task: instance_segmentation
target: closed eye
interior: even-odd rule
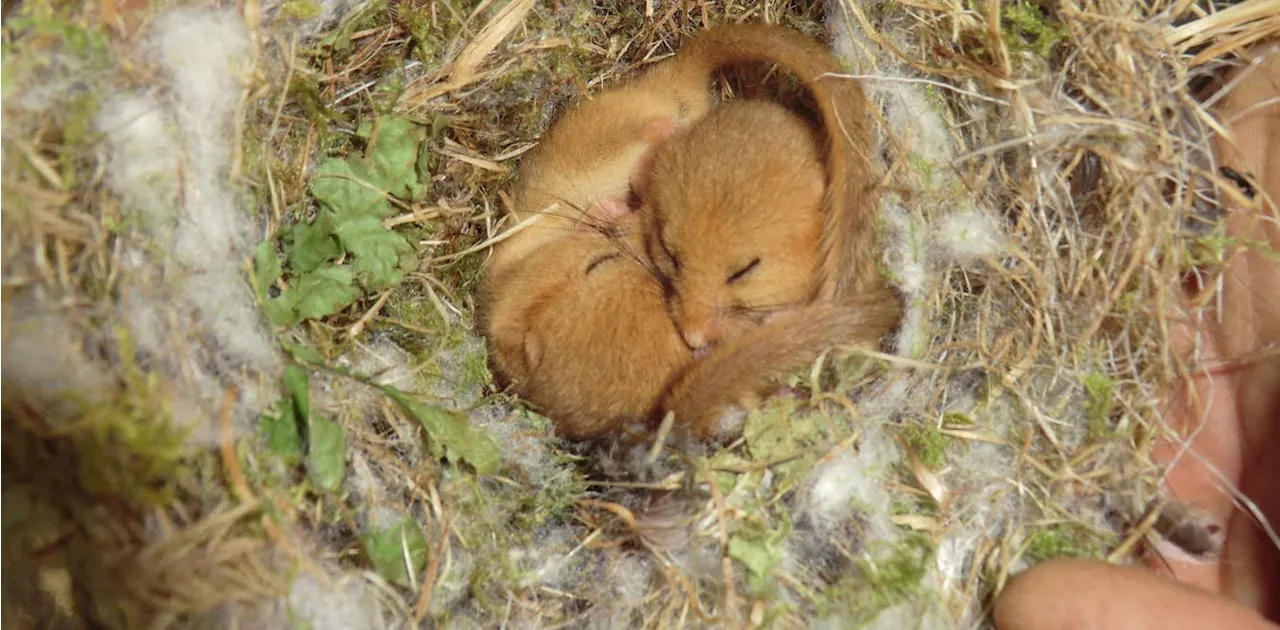
[[[668,246],[665,241],[661,241],[660,244],[664,254],[666,255],[672,267],[673,271],[679,271],[681,267],[680,260]]]
[[[759,257],[755,258],[746,265],[729,275],[726,281],[726,284],[731,284],[739,280],[748,274],[760,264],[761,260]]]
[[[584,277],[589,274],[600,265],[604,263],[621,257],[621,253],[613,253],[605,254],[591,261],[584,270]]]

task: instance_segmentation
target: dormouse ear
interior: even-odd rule
[[[581,229],[595,228],[599,229],[615,227],[631,214],[631,210],[624,199],[616,197],[606,197],[596,201],[589,206],[584,213],[583,219],[576,224]]]
[[[673,117],[663,116],[650,119],[641,126],[640,135],[643,142],[648,145],[634,168],[630,179],[632,190],[643,198],[647,193],[651,177],[654,158],[657,152],[677,132],[677,123]]]
[[[523,337],[522,349],[526,367],[531,372],[537,369],[542,359],[543,352],[542,343],[536,334],[530,328]]]

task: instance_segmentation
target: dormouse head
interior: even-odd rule
[[[669,142],[655,157],[650,179],[639,192],[646,221],[645,252],[662,279],[669,314],[690,349],[703,350],[734,337],[779,310],[809,300],[815,289],[826,179],[813,132],[802,119],[778,105],[761,101],[732,101]]]
[[[692,358],[664,311],[660,286],[635,252],[639,244],[623,222],[620,236],[584,231],[572,231],[521,260],[492,290],[493,298],[485,329],[496,370],[513,391],[552,419],[562,437],[587,438],[608,434],[621,422],[645,417],[672,375]]]

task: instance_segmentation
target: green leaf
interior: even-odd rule
[[[404,255],[412,252],[412,248],[404,237],[384,227],[376,217],[367,215],[350,219],[339,224],[336,233],[344,248],[355,255],[355,267],[362,283],[370,290],[378,291],[394,285],[402,279],[401,262]]]
[[[379,187],[394,196],[412,200],[424,192],[418,180],[417,164],[419,157],[419,148],[425,139],[428,130],[405,117],[390,115],[378,119],[372,132],[368,156],[370,174]]]
[[[322,355],[311,347],[286,340],[282,340],[281,344],[292,356],[295,360],[302,363],[323,364],[325,361]]]
[[[254,287],[264,311],[272,325],[279,327],[287,327],[297,322],[297,316],[295,311],[296,301],[296,292],[287,291],[276,297],[270,297],[270,290],[283,272],[280,259],[271,242],[265,240],[255,248],[254,259]]]
[[[784,532],[762,532],[748,531],[741,532],[730,539],[728,547],[729,556],[742,563],[751,574],[747,582],[753,591],[759,592],[765,590],[774,569],[782,562],[784,555],[782,542],[785,538]]]
[[[304,426],[308,424],[310,416],[310,400],[308,375],[305,370],[295,365],[288,365],[284,371],[283,381],[287,392],[297,413],[299,423]]]
[[[261,425],[267,439],[268,447],[276,454],[286,458],[299,459],[302,455],[302,438],[296,412],[292,400],[286,399],[279,402],[261,416]]]
[[[302,277],[294,290],[297,294],[297,314],[305,319],[321,318],[338,312],[352,303],[359,297],[360,293],[354,286],[355,274],[351,269],[345,266],[331,266],[318,269]]]
[[[501,463],[501,451],[493,437],[486,432],[472,425],[464,414],[454,410],[450,410],[412,400],[394,387],[382,386],[383,392],[411,412],[424,428],[428,436],[428,447],[433,456],[447,458],[450,462],[467,461],[481,476],[496,473]]]
[[[343,252],[333,233],[332,219],[323,213],[311,223],[300,223],[293,226],[286,234],[286,240],[290,270],[297,275],[305,274],[315,270],[328,261],[337,259]]]
[[[263,303],[263,309],[272,325],[279,327],[288,327],[298,322],[298,315],[296,309],[296,291],[286,291],[279,297],[266,299]]]
[[[389,581],[404,586],[411,585],[410,575],[419,575],[424,568],[427,558],[427,540],[421,528],[411,519],[407,517],[386,528],[372,529],[363,536],[363,544],[376,572]]]
[[[322,491],[333,492],[339,488],[345,475],[345,435],[341,427],[334,421],[318,416],[312,416],[309,425],[309,437],[306,464],[308,476],[314,486]]]
[[[282,268],[281,263],[272,243],[268,241],[262,241],[255,249],[254,256],[256,289],[265,297],[268,290],[282,274]]]
[[[311,181],[312,194],[318,202],[331,211],[339,221],[345,217],[372,214],[383,219],[395,212],[386,199],[385,189],[378,185],[379,178],[370,173],[367,166],[357,159],[328,158],[319,165]]]

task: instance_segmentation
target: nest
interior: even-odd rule
[[[35,0],[5,7],[4,322],[5,624],[120,627],[310,623],[312,627],[703,625],[950,627],[986,624],[988,604],[1011,574],[1046,558],[1085,555],[1124,563],[1149,539],[1187,529],[1164,509],[1150,447],[1163,434],[1161,398],[1198,360],[1170,350],[1169,327],[1209,304],[1227,249],[1218,199],[1248,203],[1236,182],[1218,170],[1207,141],[1220,127],[1198,98],[1246,46],[1275,36],[1280,2],[1254,0],[1223,9],[1184,2],[961,3],[957,2],[620,2],[246,2],[233,8],[108,2],[62,7]],[[558,442],[546,421],[491,387],[483,347],[471,327],[472,295],[517,162],[559,108],[673,49],[705,23],[778,21],[830,41],[879,106],[886,177],[882,224],[886,272],[909,300],[906,321],[885,352],[833,352],[789,383],[803,396],[774,400],[748,417],[742,440],[711,452],[658,437],[640,449]],[[1203,299],[1181,300],[1180,281],[1195,273]],[[334,180],[376,182],[372,200]]]

